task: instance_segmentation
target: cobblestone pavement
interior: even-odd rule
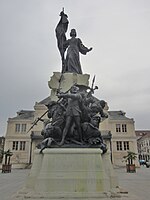
[[[150,198],[150,168],[146,168],[145,166],[141,166],[141,168],[138,168],[136,173],[126,173],[126,169],[124,168],[119,168],[115,169],[115,171],[118,177],[119,185],[124,190],[129,192],[129,198],[127,199],[134,200],[149,200]],[[28,169],[15,169],[10,173],[5,173],[7,174],[0,173],[0,200],[10,200],[12,195],[16,193],[18,190],[22,188],[24,184],[30,170]]]

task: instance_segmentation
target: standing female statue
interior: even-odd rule
[[[66,37],[65,33],[67,32],[69,20],[68,22],[68,16],[64,13],[64,9],[60,14],[61,18],[55,30],[56,31],[56,35],[58,48],[59,49],[62,61],[62,73],[67,73],[65,72],[73,73],[82,74],[82,71],[80,62],[79,53],[86,55],[86,53],[92,50],[92,48],[88,48],[83,45],[81,40],[78,38],[76,38],[77,34],[76,35],[76,30],[74,29],[71,30],[70,35],[71,38],[67,40]],[[67,52],[66,59],[64,55],[67,48]]]
[[[85,55],[88,52],[92,50],[92,48],[89,48],[89,49],[83,45],[81,40],[78,38],[76,38],[76,30],[74,29],[72,29],[70,33],[70,36],[71,38],[67,40],[66,41],[64,44],[65,49],[68,48],[67,50],[67,54],[66,56],[64,72],[73,72],[78,74],[82,74],[82,71],[80,61],[79,53],[81,53]]]

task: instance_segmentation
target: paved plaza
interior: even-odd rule
[[[141,168],[138,168],[136,173],[126,173],[126,169],[124,168],[119,168],[115,169],[115,171],[118,177],[119,182],[119,186],[124,190],[129,192],[129,199],[134,200],[149,200],[150,198],[150,168],[146,168],[145,166],[141,166]],[[10,173],[5,173],[7,174],[0,173],[0,200],[10,200],[12,195],[16,193],[18,190],[22,188],[28,175],[30,170],[28,169],[15,169]]]
[[[145,166],[141,166],[140,168],[136,169],[136,173],[126,173],[126,169],[124,168],[115,169],[115,171],[118,177],[119,182],[119,186],[129,192],[129,197],[134,200],[149,200],[150,198],[150,168],[146,168]]]

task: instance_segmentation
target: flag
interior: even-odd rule
[[[65,33],[67,32],[69,20],[68,22],[68,16],[62,11],[60,14],[61,18],[56,27],[55,32],[56,32],[57,44],[62,60],[63,62],[64,58],[64,54],[65,50],[64,43],[66,41],[66,37]]]

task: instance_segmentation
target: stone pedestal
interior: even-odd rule
[[[43,154],[39,154],[39,150],[36,150],[33,164],[32,168],[28,177],[24,188],[20,191],[18,193],[15,198],[18,199],[37,199],[57,199],[55,200],[62,199],[75,200],[87,199],[91,200],[98,199],[109,199],[113,196],[119,196],[117,189],[118,187],[118,183],[111,164],[110,161],[110,154],[108,153],[101,155],[101,150],[97,148],[52,148],[50,149],[44,149]]]
[[[85,86],[89,86],[89,81],[90,75],[86,74],[67,73],[61,74],[63,73],[57,72],[53,72],[53,76],[51,77],[49,82],[48,83],[49,87],[51,90],[51,95],[50,93],[51,100],[56,101],[58,100],[56,95],[57,91],[58,88],[59,90],[60,88],[61,92],[65,92],[69,90],[70,89],[72,85],[76,84]]]

